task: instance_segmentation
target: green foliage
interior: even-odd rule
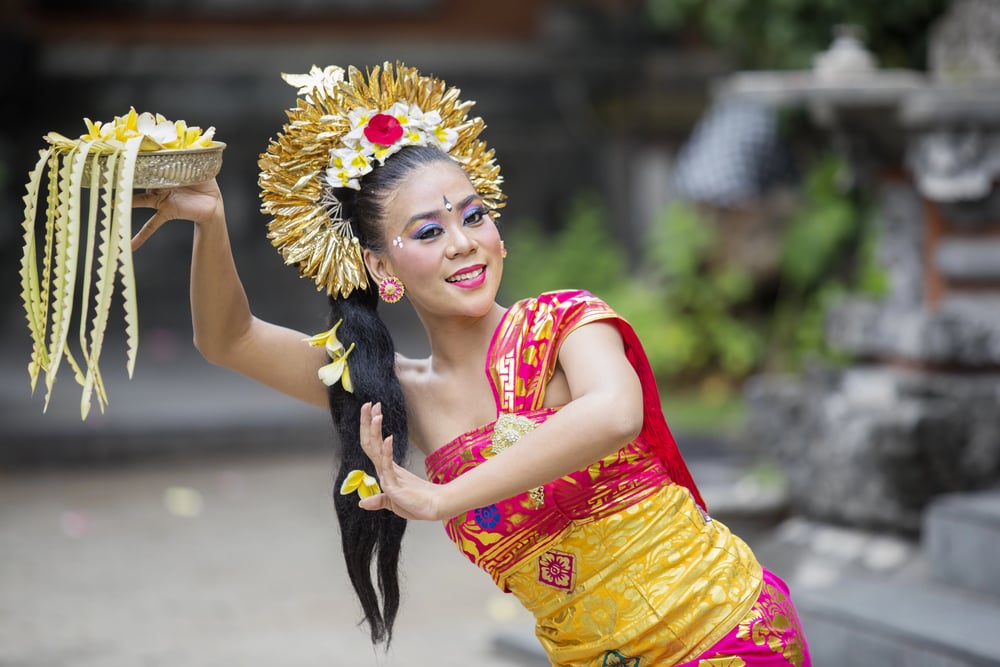
[[[832,361],[841,360],[841,355],[826,347],[824,339],[825,314],[834,301],[850,292],[861,292],[878,298],[887,292],[887,278],[875,258],[875,228],[866,202],[848,197],[838,183],[843,163],[830,156],[817,160],[805,181],[802,204],[788,226],[782,245],[780,283],[770,330],[771,349],[768,356],[768,365],[781,370],[794,371],[809,357],[820,355]]]
[[[912,0],[889,2],[871,2],[867,0],[687,0],[646,0],[645,7],[652,26],[663,33],[695,34],[711,46],[729,51],[740,67],[798,68],[811,66],[813,55],[829,47],[835,25],[850,24],[862,27],[868,47],[877,55],[884,66],[922,68],[925,62],[926,37],[930,24],[945,11],[947,0]]]
[[[824,316],[833,301],[846,293],[860,291],[877,296],[885,293],[887,279],[875,260],[876,239],[865,202],[847,197],[837,183],[841,162],[828,158],[819,160],[809,174],[802,192],[802,203],[782,239],[777,290],[763,291],[747,271],[722,257],[720,222],[703,215],[691,205],[675,204],[663,211],[644,238],[642,260],[637,271],[627,272],[624,252],[612,235],[606,209],[592,193],[576,198],[560,230],[547,235],[531,224],[520,224],[506,235],[509,254],[505,267],[505,299],[512,300],[555,289],[584,288],[606,299],[636,328],[657,376],[662,380],[697,385],[700,392],[714,393],[724,401],[729,389],[750,373],[766,369],[795,372],[807,358],[819,355],[836,362],[839,358],[824,345]]]
[[[853,206],[836,185],[840,165],[839,161],[829,158],[818,161],[807,177],[804,188],[805,203],[787,230],[782,249],[782,276],[796,291],[806,291],[814,288],[830,271],[841,250],[858,232],[859,221]]]
[[[504,266],[504,296],[511,300],[537,295],[541,292],[568,288],[583,289],[602,294],[615,289],[626,278],[624,251],[611,235],[605,209],[598,196],[592,193],[586,193],[577,197],[570,205],[569,215],[562,229],[549,236],[540,231],[537,225],[527,221],[518,224],[515,232],[504,234],[509,254]]]
[[[714,395],[710,392],[700,391],[695,392],[670,390],[662,392],[662,403],[663,411],[671,428],[676,432],[691,433],[717,433],[737,430],[744,423],[746,415],[746,405],[739,395],[732,392]]]
[[[669,375],[701,373],[716,367],[728,376],[742,376],[751,370],[760,358],[763,342],[757,331],[741,323],[739,307],[752,296],[753,286],[750,276],[738,267],[718,265],[713,259],[720,241],[718,231],[688,205],[674,205],[665,210],[650,232],[645,263],[645,280],[656,288],[659,298],[644,299],[645,309],[659,309],[670,324],[671,336],[653,335],[644,340],[651,358],[669,360],[668,364],[653,367],[660,373]],[[637,329],[647,329],[643,325],[649,316],[637,308],[633,315]],[[675,348],[676,340],[685,342],[684,350]]]

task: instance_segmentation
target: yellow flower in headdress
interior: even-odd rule
[[[341,319],[329,330],[306,339],[313,347],[325,347],[332,361],[318,370],[319,379],[328,387],[340,382],[345,391],[353,392],[353,387],[347,363],[347,358],[355,346],[354,342],[346,349],[342,342],[336,337],[336,333],[343,320]]]
[[[376,479],[362,470],[355,469],[351,471],[346,477],[341,486],[339,491],[341,495],[348,495],[356,490],[361,498],[366,498],[381,493],[381,490]]]

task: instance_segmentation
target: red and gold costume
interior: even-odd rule
[[[762,568],[747,545],[709,516],[663,418],[656,387],[642,348],[631,327],[603,302],[582,290],[549,293],[514,304],[506,313],[491,342],[485,367],[494,388],[498,419],[458,437],[430,455],[425,463],[430,480],[444,484],[508,447],[558,410],[542,407],[546,385],[555,369],[561,341],[578,327],[601,320],[614,324],[622,334],[626,352],[643,385],[645,417],[641,435],[614,453],[584,469],[504,501],[451,518],[445,523],[448,535],[473,563],[485,570],[504,591],[514,594],[536,617],[536,633],[553,664],[645,667],[651,665],[713,666],[772,665],[803,667],[810,663],[796,613],[782,581]]]

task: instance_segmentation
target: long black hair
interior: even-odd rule
[[[405,461],[408,445],[408,432],[403,391],[395,372],[395,349],[390,333],[378,313],[377,285],[370,274],[368,290],[354,290],[347,298],[331,298],[331,324],[343,319],[337,337],[346,344],[356,343],[348,362],[354,393],[344,391],[339,383],[329,388],[331,414],[338,433],[339,465],[333,495],[341,530],[342,545],[349,577],[358,597],[374,643],[391,641],[392,629],[399,606],[398,560],[407,520],[389,511],[375,512],[359,509],[356,496],[341,496],[338,489],[349,471],[360,468],[374,476],[374,466],[360,447],[360,409],[365,402],[382,403],[384,436],[393,435],[394,459],[400,463]],[[410,146],[402,149],[360,180],[360,190],[337,188],[333,194],[341,201],[343,218],[348,219],[362,247],[379,253],[385,250],[383,228],[388,198],[396,192],[404,179],[420,167],[437,162],[455,162],[437,148]],[[376,577],[373,582],[373,561]]]

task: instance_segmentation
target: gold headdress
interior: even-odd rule
[[[306,75],[281,75],[290,84],[300,88],[297,106],[287,111],[289,121],[259,160],[262,212],[273,217],[268,226],[268,236],[288,264],[298,264],[302,277],[308,277],[333,297],[346,297],[355,289],[367,289],[368,284],[360,245],[331,190],[335,188],[359,188],[359,178],[406,145],[437,145],[463,167],[484,204],[494,212],[503,205],[502,180],[492,152],[478,137],[485,127],[481,118],[466,117],[474,102],[458,100],[459,90],[405,65],[386,63],[364,74],[352,66],[346,73],[341,67],[314,68]]]

